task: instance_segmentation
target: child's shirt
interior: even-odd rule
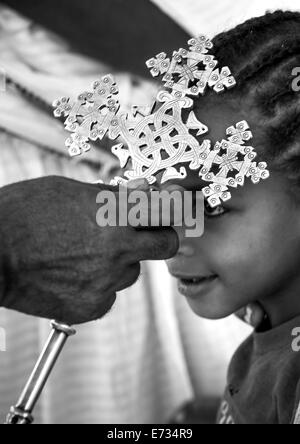
[[[229,368],[227,386],[223,401],[219,411],[217,420],[218,424],[293,424],[300,413],[300,316],[280,326],[262,333],[256,332],[249,337],[240,347],[234,356]]]

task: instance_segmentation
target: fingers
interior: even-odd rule
[[[159,230],[143,230],[136,233],[135,240],[132,245],[134,249],[134,253],[135,257],[138,261],[151,260],[166,260],[171,258],[176,255],[179,247],[179,239],[176,232],[171,228],[166,228]]]
[[[86,313],[84,313],[84,310],[78,310],[77,316],[81,316],[81,320],[80,318],[75,322],[70,323],[70,325],[82,324],[88,322],[97,320],[103,318],[106,314],[110,312],[114,305],[117,297],[115,292],[110,293],[106,297],[100,296],[100,291],[99,294],[94,295],[95,301],[98,301],[91,304],[92,306],[96,306],[88,312],[87,307],[85,307]]]
[[[125,272],[123,274],[123,278],[118,284],[116,291],[118,291],[118,292],[130,287],[135,284],[139,277],[141,273],[141,266],[139,262],[133,264],[126,268]]]

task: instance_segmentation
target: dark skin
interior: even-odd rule
[[[187,296],[188,301],[194,312],[200,316],[212,319],[223,318],[253,303],[260,303],[268,316],[273,327],[281,324],[300,314],[300,275],[299,271],[300,251],[300,207],[290,192],[291,186],[290,181],[281,173],[274,171],[270,168],[272,177],[254,185],[249,178],[243,187],[231,189],[232,199],[213,210],[207,207],[205,218],[205,231],[203,237],[196,239],[184,238],[183,229],[180,238],[180,249],[176,256],[168,261],[169,271],[178,278],[216,275],[215,279],[199,291],[199,295]],[[250,111],[247,116],[239,110],[211,100],[205,103],[205,111],[198,111],[197,117],[210,128],[210,132],[205,136],[215,142],[225,137],[226,128],[244,119],[248,121],[254,134],[260,132]],[[190,190],[199,190],[208,183],[201,182],[196,172],[190,172],[187,178],[179,184]],[[251,143],[258,153],[258,160],[264,160],[258,141],[255,137]]]
[[[118,194],[118,188],[104,185],[98,186],[79,182],[61,177],[52,176],[11,185],[0,190],[0,306],[36,316],[55,319],[70,324],[78,324],[99,319],[110,310],[116,299],[116,293],[134,284],[140,274],[140,262],[144,260],[162,260],[173,256],[178,248],[178,237],[171,227],[137,230],[129,226],[123,227],[99,227],[95,219],[98,208],[96,201],[98,193],[102,190],[111,190],[118,200],[124,198]],[[139,183],[131,184],[133,189],[138,188]]]

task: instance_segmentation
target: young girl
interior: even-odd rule
[[[214,40],[214,54],[221,66],[229,65],[238,85],[224,94],[208,93],[197,101],[196,117],[210,128],[210,138],[213,143],[224,138],[226,129],[234,123],[245,119],[249,124],[254,136],[252,145],[258,153],[259,159],[267,162],[271,175],[269,179],[254,186],[249,179],[244,186],[232,191],[232,199],[213,209],[206,205],[205,234],[199,239],[181,237],[181,246],[176,257],[168,262],[170,271],[178,280],[179,290],[187,299],[194,312],[200,316],[215,320],[230,315],[248,304],[258,302],[264,309],[267,319],[238,350],[231,363],[228,376],[228,384],[218,416],[218,423],[285,424],[296,422],[298,406],[300,401],[300,355],[292,347],[294,329],[300,326],[300,198],[300,93],[293,90],[293,70],[300,65],[300,13],[278,11],[248,21],[232,30],[218,35]],[[187,179],[179,184],[190,190],[200,190],[198,174],[190,172]]]

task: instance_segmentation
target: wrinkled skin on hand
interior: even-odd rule
[[[0,262],[3,285],[0,284],[0,306],[36,316],[55,319],[72,325],[99,319],[110,310],[116,299],[116,293],[132,285],[140,276],[140,262],[144,260],[165,260],[175,255],[178,248],[178,238],[174,230],[169,227],[158,229],[135,229],[131,227],[99,227],[96,222],[97,205],[96,198],[101,189],[112,189],[118,197],[118,189],[109,186],[87,184],[60,177],[53,176],[12,185],[0,190]]]

